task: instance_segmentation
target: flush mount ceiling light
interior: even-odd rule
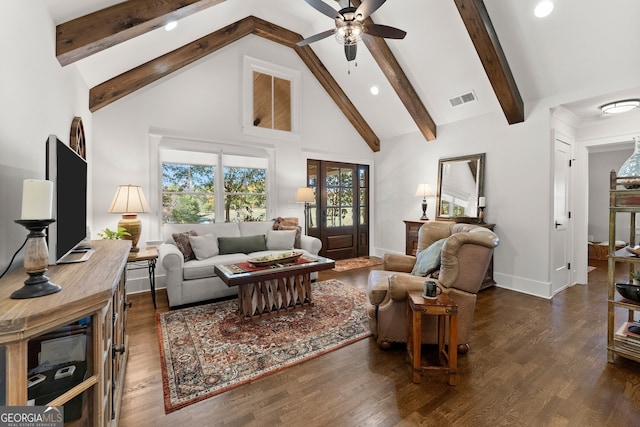
[[[542,18],[547,16],[553,11],[554,5],[552,1],[548,0],[544,0],[539,2],[535,8],[534,13],[536,17]]]
[[[177,26],[177,21],[171,21],[167,23],[164,28],[165,28],[166,31],[170,31],[176,28]]]
[[[378,95],[379,94],[379,90],[378,86],[372,86],[370,89],[370,93],[374,95]]]
[[[640,99],[631,99],[629,100],[625,100],[617,101],[605,104],[600,107],[603,114],[618,114],[627,112],[640,107]]]

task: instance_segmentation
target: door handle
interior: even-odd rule
[[[564,224],[557,222],[559,221],[555,221],[555,228],[559,228],[558,227],[563,225]]]

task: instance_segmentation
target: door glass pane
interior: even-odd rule
[[[359,191],[359,202],[361,207],[363,207],[367,205],[367,191],[365,188],[361,188]]]
[[[367,185],[367,176],[366,171],[364,168],[360,168],[362,169],[359,169],[359,186],[362,187],[366,187]]]
[[[354,213],[354,209],[351,207],[344,207],[340,209],[340,225],[343,226],[351,226],[354,224],[353,217]]]
[[[368,221],[367,218],[367,211],[366,207],[361,207],[360,210],[360,225],[366,225]]]
[[[307,165],[307,187],[311,188],[314,194],[314,198],[316,202],[310,203],[308,205],[308,215],[307,222],[308,228],[312,228],[317,227],[316,220],[318,213],[317,205],[318,195],[318,183],[319,169],[317,164],[312,163]]]
[[[307,186],[312,187],[313,187],[317,186],[318,176],[318,169],[316,165],[308,165],[307,172]]]
[[[327,194],[326,202],[327,204],[326,227],[352,226],[354,222],[353,176],[353,170],[350,168],[328,167],[326,171],[326,177],[325,182]]]
[[[341,186],[344,188],[352,188],[353,186],[353,171],[350,169],[341,169],[340,172]]]

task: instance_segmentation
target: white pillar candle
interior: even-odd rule
[[[481,207],[485,207],[486,205],[486,198],[483,196],[482,195],[479,199],[478,206]]]
[[[24,220],[47,219],[52,219],[53,181],[44,180],[26,179],[23,184],[22,213],[21,218]]]

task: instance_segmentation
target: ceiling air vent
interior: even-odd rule
[[[477,99],[475,93],[472,91],[470,91],[454,97],[450,99],[449,100],[452,106],[453,107],[454,107],[471,102],[476,101]]]

